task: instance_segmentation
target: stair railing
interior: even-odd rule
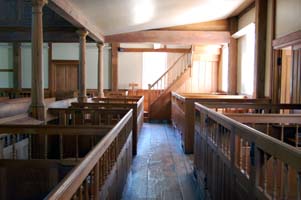
[[[148,84],[149,88],[148,93],[149,97],[148,99],[149,107],[159,96],[163,94],[165,90],[175,82],[191,65],[191,53],[184,53],[156,80],[153,84]]]

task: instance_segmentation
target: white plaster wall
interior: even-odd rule
[[[129,83],[131,82],[135,82],[139,84],[138,88],[141,88],[142,82],[142,77],[143,53],[139,52],[132,53],[126,52],[119,52],[118,55],[118,88],[120,89],[124,89],[129,88]]]
[[[22,88],[31,88],[32,76],[32,64],[31,51],[32,51],[30,43],[22,43],[21,46],[21,52],[22,70]],[[43,49],[43,61],[44,69],[44,88],[48,88],[48,47],[47,43],[45,43]]]
[[[242,16],[239,19],[238,26],[238,30],[242,29],[243,28],[249,24],[253,22],[254,24],[255,20],[255,8],[253,8],[250,10]]]
[[[276,3],[277,7],[276,8],[276,38],[280,37],[285,35],[296,31],[301,30],[301,0],[277,0]]]
[[[0,65],[0,69],[13,69],[13,51],[12,44],[6,43],[0,43],[0,59],[1,63]],[[13,72],[1,72],[0,75],[0,88],[12,88],[13,86]]]

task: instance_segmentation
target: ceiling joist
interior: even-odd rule
[[[104,42],[104,37],[98,27],[91,23],[80,11],[80,10],[67,0],[49,0],[48,2],[48,6],[55,12],[61,16],[72,24],[78,28],[82,28],[86,29],[89,33],[89,36],[97,42]]]
[[[155,30],[150,31],[143,31],[135,32],[105,36],[105,42],[110,43],[137,43],[146,42],[152,43],[175,44],[216,44],[229,43],[230,39],[230,33],[227,31],[173,31]]]

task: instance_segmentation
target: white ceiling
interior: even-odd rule
[[[81,10],[82,13],[94,24],[102,31],[102,34],[107,35],[144,30],[195,23],[223,19],[227,18],[237,9],[251,0],[69,0],[74,6]]]

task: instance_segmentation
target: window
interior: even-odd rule
[[[143,55],[143,60],[142,79],[142,88],[144,89],[148,89],[148,84],[152,84],[166,71],[167,65],[167,53],[148,52],[144,52]]]
[[[228,70],[229,66],[228,59],[229,52],[228,52],[229,50],[228,45],[224,45],[222,48],[222,90],[223,92],[227,92],[228,90]]]
[[[253,95],[254,85],[254,67],[255,45],[255,24],[251,23],[233,35],[234,38],[238,38],[238,91],[240,94]]]

